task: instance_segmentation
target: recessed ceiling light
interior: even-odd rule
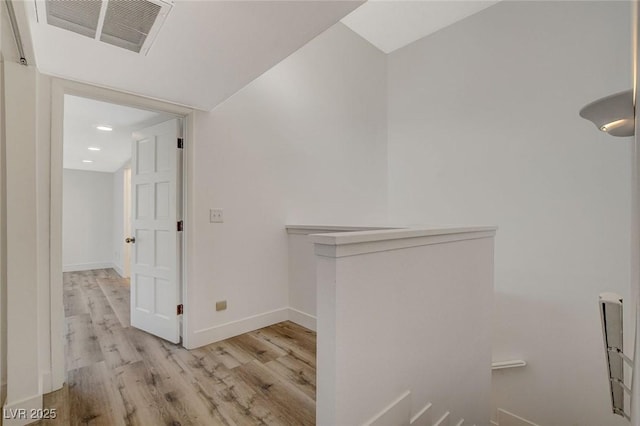
[[[93,160],[82,160],[83,163],[93,163]]]
[[[99,151],[102,149],[98,147],[88,147],[88,150],[93,151]]]
[[[103,125],[100,125],[96,127],[98,130],[105,131],[112,131],[113,129],[112,127]]]

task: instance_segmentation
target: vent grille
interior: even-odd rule
[[[144,0],[131,1],[129,0],[110,0],[107,7],[102,33],[100,40],[104,42],[139,53],[156,20],[161,9],[160,5]]]
[[[95,38],[99,21],[102,4],[102,0],[46,0],[47,20],[48,24],[83,35],[88,37]]]
[[[163,0],[46,0],[46,11],[48,24],[92,38],[122,48],[139,53],[147,54],[150,47],[173,4]]]

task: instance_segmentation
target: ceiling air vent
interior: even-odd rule
[[[47,23],[115,46],[146,55],[172,7],[172,3],[161,0],[46,0]]]
[[[62,1],[59,0],[55,1],[46,1],[47,22],[51,25],[93,38],[95,38],[99,21],[102,5],[102,0],[68,0]]]

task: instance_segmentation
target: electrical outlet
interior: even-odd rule
[[[210,212],[210,223],[222,223],[224,222],[223,217],[223,210],[221,209],[211,209]]]
[[[227,308],[227,302],[225,299],[224,301],[220,301],[216,302],[216,311],[220,311],[228,309]]]

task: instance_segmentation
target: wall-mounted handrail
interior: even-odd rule
[[[9,0],[5,2],[7,9],[7,13],[9,17],[11,27],[14,37],[19,56],[19,60],[20,64],[24,65],[28,65],[25,54],[21,37],[13,4],[13,0]]]
[[[492,365],[492,370],[497,370],[522,367],[526,366],[528,364],[523,360],[509,360],[507,361],[493,362]]]

